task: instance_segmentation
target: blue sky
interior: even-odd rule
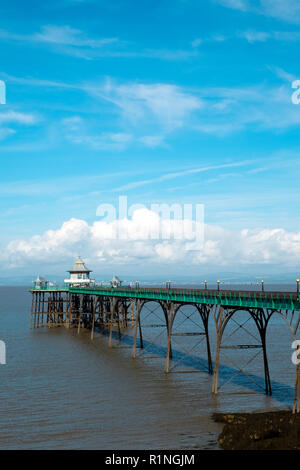
[[[142,1],[66,0],[47,2],[13,0],[6,2],[0,0],[0,79],[6,83],[6,105],[0,105],[0,153],[1,157],[0,214],[0,257],[13,275],[20,272],[32,274],[41,266],[46,272],[55,273],[73,259],[79,251],[100,272],[117,271],[129,276],[149,269],[149,273],[175,273],[178,262],[191,267],[192,276],[214,269],[254,273],[277,272],[278,266],[296,276],[300,258],[299,180],[300,173],[299,143],[300,107],[292,103],[292,82],[300,77],[300,4],[295,0],[160,0]],[[173,203],[204,203],[207,229],[205,251],[190,259],[173,256],[181,247],[165,243],[160,247],[129,243],[121,248],[94,236],[97,225],[96,209],[100,203],[117,204],[119,195],[126,195],[130,204]]]

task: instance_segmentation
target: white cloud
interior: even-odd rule
[[[115,191],[122,191],[129,190],[146,185],[168,181],[173,179],[180,178],[190,175],[203,173],[208,172],[215,170],[227,168],[239,167],[247,165],[250,163],[250,161],[244,160],[246,161],[234,162],[225,164],[206,166],[195,168],[178,171],[161,175],[160,176],[144,180],[140,180],[132,182],[130,182],[123,186],[115,189]],[[252,159],[251,163],[253,163]]]
[[[244,37],[249,43],[260,42],[264,42],[268,40],[271,36],[270,33],[257,31],[246,31],[242,33],[241,32],[241,37]]]
[[[149,232],[158,222],[173,233],[181,233],[183,226],[181,221],[162,219],[155,213],[147,209],[142,209],[134,212],[132,219],[115,220],[111,222],[97,221],[90,225],[83,220],[71,219],[62,224],[59,229],[47,231],[41,235],[34,236],[28,240],[18,240],[10,242],[0,255],[1,262],[13,267],[23,267],[27,265],[33,266],[43,264],[45,271],[47,266],[70,260],[79,252],[84,253],[86,258],[93,264],[94,270],[103,264],[114,267],[124,265],[134,267],[146,262],[148,266],[158,267],[163,264],[174,265],[179,262],[188,268],[209,265],[214,267],[221,266],[231,268],[258,264],[271,265],[280,265],[284,267],[294,267],[299,266],[300,258],[300,232],[288,232],[283,229],[265,229],[233,231],[226,230],[221,227],[210,225],[205,225],[205,240],[203,248],[198,251],[187,251],[185,246],[189,246],[190,241],[179,239],[174,240],[148,239]],[[128,239],[121,239],[115,238],[116,232],[123,233],[125,229],[128,234]]]
[[[154,147],[167,145],[169,138],[182,128],[223,137],[231,133],[244,130],[251,131],[269,130],[282,131],[300,124],[300,108],[292,104],[291,75],[279,68],[267,66],[281,79],[288,83],[281,85],[270,85],[266,83],[250,86],[232,88],[218,87],[186,88],[170,84],[118,83],[110,79],[101,84],[77,84],[72,85],[52,82],[10,78],[18,83],[40,86],[48,86],[70,88],[82,91],[101,101],[97,104],[102,106],[104,102],[109,110],[116,115],[118,119],[113,132],[103,131],[94,120],[87,121],[78,116],[65,119],[63,128],[66,137],[75,143],[84,144],[95,149],[122,150],[135,143]],[[0,120],[18,119],[28,123],[37,118],[14,113],[1,114]]]
[[[203,40],[200,38],[196,38],[196,39],[192,41],[191,45],[194,49],[195,48],[202,44]]]
[[[16,134],[16,130],[5,126],[7,123],[11,124],[32,125],[37,122],[37,117],[31,114],[18,112],[11,110],[8,111],[0,112],[0,141],[1,141],[15,134]]]
[[[251,44],[259,42],[273,41],[286,42],[295,42],[300,41],[300,31],[293,31],[271,30],[265,31],[253,30],[249,29],[244,31],[238,31],[229,35],[214,34],[210,36],[205,37],[201,39],[196,38],[191,44],[192,47],[195,48],[205,43],[220,43],[231,40],[241,39],[245,39]]]
[[[195,113],[203,108],[203,101],[183,88],[175,85],[155,83],[154,84],[132,83],[118,84],[108,78],[104,85],[87,85],[79,87],[92,96],[104,101],[110,106],[115,107],[120,117],[118,128],[115,132],[103,132],[97,123],[89,124],[79,116],[74,116],[63,120],[63,129],[67,138],[74,143],[85,144],[96,149],[104,150],[123,150],[133,143],[138,143],[152,148],[166,145],[165,141],[168,136],[179,128],[189,126]]]
[[[23,113],[10,110],[11,111],[0,112],[0,124],[9,122],[14,123],[30,125],[36,123],[37,119],[34,115],[30,114]]]
[[[124,150],[132,142],[133,138],[132,134],[121,132],[110,133],[106,132],[100,132],[92,134],[86,129],[86,124],[82,118],[78,116],[72,116],[74,117],[66,118],[62,121],[67,139],[73,143],[78,144],[86,145],[96,150]]]
[[[17,132],[13,129],[9,128],[0,128],[0,140],[2,140],[10,136],[15,134]]]
[[[229,8],[236,9],[243,11],[244,11],[248,10],[249,6],[249,4],[248,0],[215,0],[219,3]]]
[[[144,130],[146,125],[150,128],[158,127],[158,134],[164,135],[166,140],[169,134],[183,127],[202,132],[214,134],[222,137],[230,133],[243,130],[285,129],[300,124],[300,115],[298,107],[291,104],[291,89],[290,84],[277,86],[266,84],[240,88],[227,88],[221,87],[201,88],[190,90],[167,84],[128,84],[118,85],[109,80],[104,87],[86,88],[90,93],[111,103],[118,107],[123,117],[124,126],[134,128],[134,132],[140,128]]]
[[[96,48],[101,47],[104,45],[114,43],[118,41],[118,38],[113,38],[93,39],[85,36],[81,30],[75,29],[68,26],[56,26],[48,25],[43,27],[41,33],[35,33],[34,38],[39,42],[43,42],[55,44],[69,45],[71,46]]]
[[[251,87],[239,88],[211,88],[199,90],[199,94],[205,102],[210,97],[211,106],[205,108],[205,114],[198,113],[197,118],[194,122],[193,128],[202,132],[214,134],[222,137],[227,134],[245,129],[248,131],[255,130],[255,131],[268,129],[273,131],[284,130],[300,124],[300,115],[299,108],[291,103],[291,83],[278,86],[274,86],[260,85]]]
[[[261,8],[264,13],[269,16],[294,23],[300,23],[300,4],[298,0],[260,0]]]
[[[296,78],[295,75],[294,75],[279,67],[270,67],[270,66],[268,67],[276,76],[284,81],[288,82],[289,86]]]
[[[99,98],[115,108],[119,112],[121,120],[118,124],[118,131],[112,133],[102,132],[97,124],[87,126],[87,122],[77,115],[63,120],[64,129],[69,140],[75,143],[86,144],[94,148],[103,149],[116,149],[122,150],[134,142],[141,143],[148,147],[164,146],[167,135],[184,126],[188,126],[195,112],[204,107],[201,99],[178,86],[167,84],[154,84],[132,83],[118,84],[108,78],[104,85],[87,85],[81,88],[94,97]]]
[[[300,40],[300,35],[299,31],[269,31],[267,32],[263,31],[247,30],[249,31],[244,31],[237,34],[237,37],[246,39],[249,43],[264,42],[269,40],[285,42],[296,42]]]
[[[300,23],[300,5],[299,0],[214,0],[222,5],[229,8],[236,9],[241,11],[248,12],[247,11],[265,15],[271,17],[284,21],[295,23]]]
[[[93,39],[85,35],[83,31],[72,28],[67,25],[63,26],[51,25],[46,25],[41,28],[41,32],[25,35],[27,34],[19,34],[0,29],[0,38],[8,40],[15,41],[38,43],[46,43],[56,45],[89,48],[96,49],[108,44],[117,43],[118,39],[114,37],[110,38]]]
[[[187,92],[183,89],[175,85],[157,83],[155,84],[131,83],[119,85],[108,79],[106,85],[100,88],[91,87],[87,89],[90,93],[108,101],[118,106],[126,120],[136,125],[141,123],[141,120],[153,120],[169,131],[185,125],[193,112],[203,107],[203,102],[197,97]]]
[[[153,148],[162,145],[164,141],[164,136],[158,135],[152,135],[150,136],[143,136],[139,139],[145,146]]]
[[[84,31],[70,27],[69,25],[44,25],[39,32],[31,34],[20,34],[0,29],[0,39],[30,44],[39,44],[50,47],[53,52],[59,53],[89,60],[105,57],[144,58],[167,60],[173,61],[184,60],[197,56],[197,51],[190,49],[185,50],[181,49],[136,49],[134,44],[124,41],[119,40],[117,37],[95,38],[88,36]]]

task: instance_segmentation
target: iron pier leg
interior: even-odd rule
[[[262,344],[263,352],[264,369],[265,377],[265,388],[266,394],[271,396],[272,394],[271,382],[270,378],[268,362],[266,348],[266,331],[264,330],[261,332],[260,332]]]
[[[197,308],[200,314],[203,323],[206,339],[207,356],[208,364],[208,372],[211,376],[213,373],[213,369],[211,353],[209,336],[208,325],[209,316],[210,310],[206,305],[199,305]]]
[[[110,301],[110,325],[109,336],[108,347],[111,348],[112,346],[112,340],[113,324],[115,308],[116,304],[116,300],[115,298],[111,298]]]
[[[32,330],[32,318],[33,314],[34,302],[34,297],[35,295],[33,291],[32,293],[32,302],[31,306],[30,319],[30,327]]]
[[[168,335],[167,351],[165,367],[165,373],[169,373],[170,360],[171,350],[171,332],[169,332]]]
[[[81,333],[80,332],[81,324],[81,318],[83,307],[83,296],[84,295],[80,294],[80,304],[79,308],[78,323],[77,334]]]
[[[170,360],[172,357],[172,347],[171,340],[173,324],[175,316],[175,311],[174,304],[172,303],[170,304],[165,306],[166,310],[166,314],[167,327],[168,335],[167,350],[165,366],[165,373],[169,373],[170,364]]]
[[[213,376],[213,380],[212,393],[217,394],[218,392],[218,381],[219,365],[220,357],[221,339],[221,335],[218,334],[217,337],[217,342],[216,355],[214,372]]]
[[[94,334],[95,320],[95,314],[96,308],[97,298],[98,297],[94,296],[92,302],[92,310],[93,308],[92,315],[92,323],[91,336],[91,340],[95,339],[94,338]]]
[[[138,323],[139,329],[140,344],[140,348],[144,349],[142,348],[144,347],[143,342],[142,329],[141,325],[140,316],[139,317]]]
[[[217,306],[217,305],[211,308],[215,309],[213,310],[213,314],[216,326],[217,341],[216,350],[215,366],[214,371],[213,378],[212,393],[217,394],[218,392],[218,376],[219,370],[220,352],[223,332],[223,328],[224,312],[223,307]]]
[[[132,306],[132,308],[134,304],[135,310],[135,318],[134,335],[132,353],[132,358],[135,359],[136,357],[136,351],[137,335],[137,331],[140,324],[140,315],[142,306],[140,300],[136,300]]]

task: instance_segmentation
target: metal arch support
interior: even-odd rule
[[[236,308],[230,309],[230,307],[225,309],[223,306],[214,305],[212,308],[213,316],[215,321],[217,337],[217,341],[215,365],[214,375],[213,380],[212,393],[217,394],[218,392],[218,380],[220,357],[220,351],[225,328],[229,321],[236,312],[242,310],[248,312],[254,320],[260,336],[263,354],[265,381],[265,391],[267,395],[271,395],[272,393],[268,362],[266,348],[266,331],[268,323],[275,310],[271,309],[255,308]]]
[[[265,378],[265,390],[267,395],[272,395],[272,392],[270,376],[268,363],[266,343],[266,333],[268,324],[270,319],[275,312],[275,310],[271,309],[266,309],[259,308],[255,309],[250,309],[248,310],[255,322],[260,335],[262,345],[264,366]]]
[[[159,301],[147,300],[143,300],[142,303],[141,309],[148,303],[154,303],[158,304],[161,308],[164,314],[166,323],[167,330],[169,331],[170,325],[170,320],[171,322],[170,316],[171,318],[170,312],[170,308],[173,302],[165,301],[157,300]]]
[[[215,364],[212,389],[212,393],[217,394],[218,392],[218,374],[219,370],[220,352],[222,338],[225,326],[226,317],[224,313],[224,308],[215,304],[212,308],[213,316],[215,322],[216,328],[217,339]]]
[[[168,307],[166,316],[168,328],[168,341],[166,363],[165,368],[165,372],[168,373],[170,366],[170,360],[172,357],[172,345],[171,341],[173,325],[175,320],[176,315],[182,306],[191,305],[196,308],[200,315],[204,328],[206,339],[207,352],[208,364],[208,371],[211,376],[213,373],[213,369],[211,353],[209,337],[208,328],[208,322],[210,311],[209,307],[203,304],[181,304],[174,304],[170,302]]]
[[[167,350],[165,366],[165,372],[169,374],[170,360],[172,357],[172,345],[171,341],[172,329],[175,317],[180,307],[180,305],[175,306],[173,302],[171,302],[167,304],[167,311],[166,318],[168,318],[167,323],[167,331],[168,335],[167,346]]]
[[[208,327],[209,315],[211,310],[208,305],[202,304],[198,304],[200,305],[196,305],[197,310],[198,310],[202,320],[204,328],[206,339],[207,353],[208,367],[208,371],[211,376],[213,373],[213,369],[211,352],[209,334]]]
[[[167,356],[168,358],[172,357],[172,351],[170,337],[169,339],[170,333],[170,302],[165,301],[161,301],[145,300],[135,299],[135,318],[134,335],[132,353],[132,358],[136,358],[136,349],[138,330],[139,330],[140,343],[140,347],[143,348],[143,340],[141,320],[141,315],[143,307],[149,302],[158,304],[161,308],[164,314],[165,318],[166,325],[168,337]]]
[[[132,358],[135,359],[136,357],[136,349],[137,335],[137,331],[139,327],[140,335],[141,335],[140,317],[141,311],[145,302],[144,302],[139,299],[138,299],[134,301],[135,315],[134,337],[133,343],[132,354]],[[142,338],[140,336],[140,338],[142,342]]]

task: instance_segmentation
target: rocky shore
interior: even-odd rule
[[[212,418],[219,423],[224,423],[224,428],[218,439],[220,447],[225,450],[300,450],[300,413],[294,414],[290,411],[285,410],[281,411],[277,411],[258,413],[235,413],[229,414],[215,413]]]

